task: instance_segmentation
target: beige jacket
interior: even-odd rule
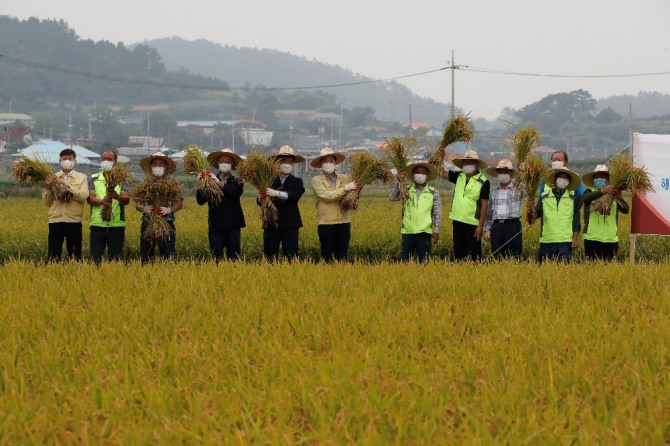
[[[79,223],[82,221],[84,206],[89,195],[88,184],[86,175],[75,171],[72,171],[66,181],[69,187],[74,192],[74,199],[66,203],[54,200],[50,190],[45,189],[42,193],[43,202],[49,208],[48,215],[48,223]],[[55,177],[61,177],[63,172],[57,172]]]
[[[312,178],[312,187],[316,200],[318,225],[324,225],[346,223],[351,223],[350,211],[343,211],[340,207],[338,201],[345,193],[344,186],[351,181],[347,175],[337,174],[336,184],[335,189],[331,182],[326,178],[325,174],[323,172]]]

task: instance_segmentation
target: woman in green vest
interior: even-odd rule
[[[488,165],[479,158],[478,154],[472,150],[468,150],[462,158],[455,158],[452,164],[462,170],[454,171],[451,163],[445,162],[442,176],[455,184],[452,208],[449,217],[452,221],[453,229],[454,256],[456,260],[471,260],[478,261],[481,257],[481,241],[484,234],[484,228],[487,212],[490,189],[490,183],[483,171]]]
[[[606,165],[598,165],[594,171],[583,175],[582,180],[587,188],[584,194],[584,252],[587,260],[603,260],[610,261],[614,259],[618,250],[618,213],[628,214],[629,206],[623,199],[620,191],[609,184],[609,171]],[[610,213],[605,216],[597,214],[591,212],[591,203],[605,194],[613,195],[614,199]]]
[[[581,182],[579,175],[566,168],[558,168],[550,171],[545,177],[545,182],[551,189],[542,193],[535,207],[535,215],[531,216],[530,223],[533,224],[537,218],[541,219],[540,251],[538,260],[541,262],[545,259],[568,262],[571,256],[571,252],[577,248],[580,229],[579,200],[574,192],[579,186]]]
[[[434,180],[437,176],[436,168],[428,163],[419,162],[411,164],[405,168],[405,172],[399,172],[390,192],[389,197],[390,201],[401,201],[401,189],[406,174],[413,180],[408,189],[403,205],[401,236],[401,260],[406,263],[415,252],[420,263],[427,261],[431,253],[432,244],[436,244],[439,240],[439,232],[441,225],[441,199],[439,193],[434,187],[427,185],[428,181]]]
[[[107,248],[108,260],[113,261],[121,260],[125,237],[125,207],[130,202],[128,182],[117,186],[113,189],[108,191],[106,181],[103,173],[111,170],[117,165],[117,152],[110,150],[106,150],[101,155],[101,163],[102,171],[90,176],[88,184],[89,192],[88,202],[91,206],[90,233],[90,249],[92,260],[97,264],[101,263],[105,248]],[[106,203],[111,203],[111,218],[107,221],[103,219],[102,212],[103,208]]]

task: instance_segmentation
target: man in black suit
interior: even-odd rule
[[[242,159],[228,148],[223,150],[210,153],[207,157],[209,164],[219,170],[219,174],[215,175],[211,172],[200,172],[199,178],[205,175],[210,176],[222,190],[223,196],[219,203],[208,203],[207,199],[199,189],[196,194],[196,201],[200,205],[207,203],[209,208],[208,217],[208,234],[210,250],[217,263],[223,258],[223,252],[225,247],[227,260],[235,261],[239,258],[241,250],[241,228],[245,227],[245,221],[240,201],[243,191],[243,184],[234,177],[231,172]]]
[[[279,162],[280,173],[274,180],[271,188],[265,189],[257,201],[258,205],[265,196],[270,196],[278,211],[278,221],[274,227],[264,226],[264,255],[268,261],[277,261],[280,243],[282,247],[282,254],[290,261],[298,256],[298,244],[299,228],[303,227],[298,205],[299,201],[305,190],[302,179],[293,175],[294,164],[305,160],[302,156],[296,155],[290,146],[286,145],[280,148],[279,154],[271,157]]]

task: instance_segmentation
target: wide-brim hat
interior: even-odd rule
[[[426,178],[426,182],[434,180],[437,176],[437,172],[436,168],[432,164],[425,162],[418,162],[407,165],[404,170],[405,175],[409,177],[413,177],[413,170],[417,167],[424,167],[429,171]]]
[[[468,150],[462,158],[454,158],[452,161],[453,164],[459,168],[463,168],[463,161],[473,160],[477,162],[477,168],[480,170],[486,169],[487,165],[484,161],[480,159],[478,154],[473,150]]]
[[[218,158],[223,155],[228,156],[233,159],[232,165],[232,169],[235,169],[242,160],[243,159],[229,148],[225,148],[225,149],[218,151],[213,152],[208,155],[207,158],[208,163],[213,167],[218,169]]]
[[[343,162],[345,158],[345,155],[341,153],[335,152],[328,147],[324,147],[320,152],[320,156],[314,159],[310,162],[310,166],[314,168],[320,168],[322,164],[323,159],[329,156],[335,157],[335,164],[339,164]]]
[[[170,158],[161,152],[158,152],[150,156],[143,158],[140,162],[140,166],[143,171],[148,174],[152,174],[151,165],[152,161],[156,159],[160,159],[166,162],[167,165],[165,174],[173,174],[176,170],[176,163]]]
[[[563,168],[555,169],[551,170],[545,177],[545,183],[553,187],[555,186],[556,176],[560,173],[564,173],[570,175],[570,182],[567,187],[568,190],[573,191],[577,189],[581,183],[581,179],[578,174],[564,167]]]
[[[504,159],[499,161],[495,167],[491,166],[486,169],[486,174],[491,177],[498,177],[497,169],[505,169],[511,171],[512,176],[515,172],[514,167],[511,161],[507,159]]]
[[[605,165],[597,165],[594,171],[588,173],[582,176],[582,182],[590,188],[596,188],[593,181],[596,174],[600,174],[605,173],[609,179],[609,168]]]
[[[305,158],[299,155],[295,154],[293,148],[287,145],[283,145],[280,149],[278,154],[269,157],[270,160],[279,160],[286,157],[292,157],[295,162],[301,162],[305,161]]]

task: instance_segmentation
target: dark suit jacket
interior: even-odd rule
[[[209,203],[208,222],[209,232],[214,232],[238,229],[245,227],[245,220],[240,202],[240,198],[243,192],[243,184],[239,182],[230,174],[222,187],[224,197],[220,203],[216,205]],[[199,205],[203,205],[207,202],[201,192],[197,191],[196,196],[196,200]],[[220,172],[218,178],[221,180]]]
[[[289,197],[285,200],[278,197],[271,199],[278,210],[279,219],[277,225],[277,229],[295,229],[303,226],[298,206],[298,202],[305,191],[302,179],[291,174],[289,174],[282,185],[278,176],[273,181],[271,188],[279,191],[286,192]],[[260,205],[258,198],[256,203]]]

